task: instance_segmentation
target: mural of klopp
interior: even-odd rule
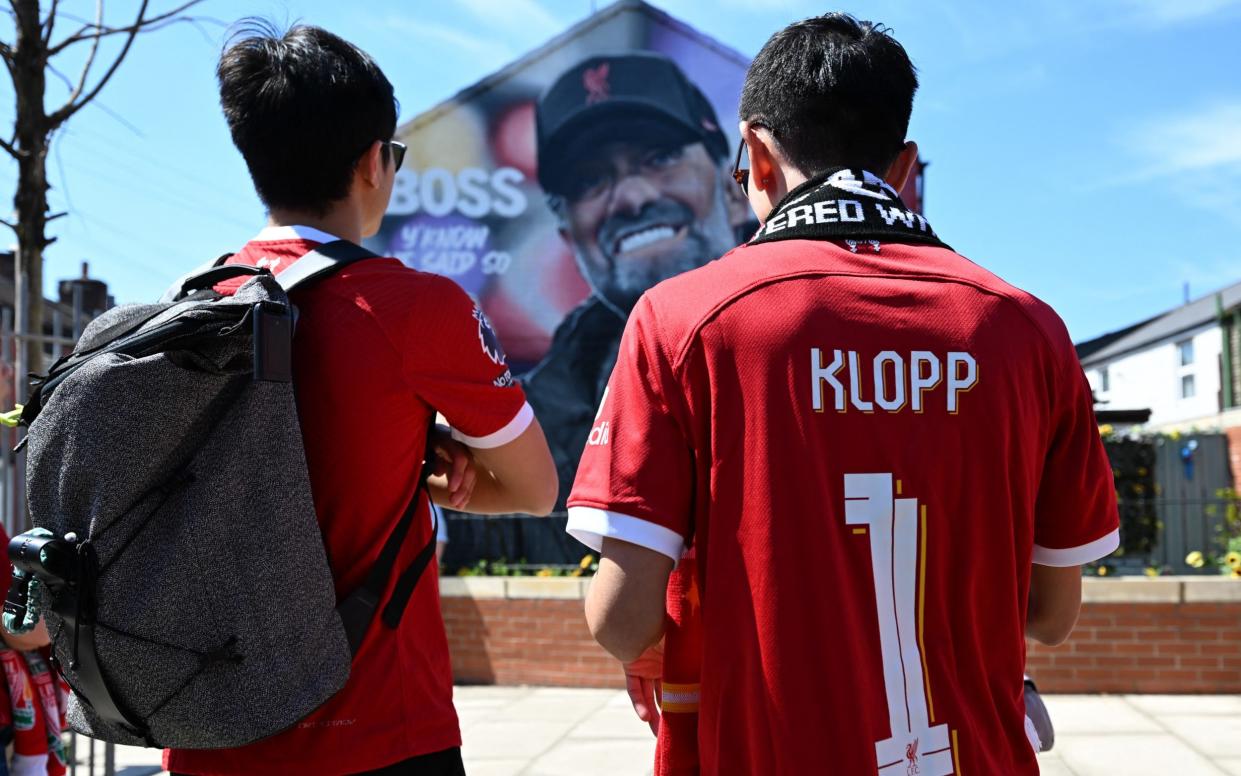
[[[632,53],[591,57],[564,72],[543,95],[536,107],[538,178],[591,294],[559,324],[545,358],[521,378],[529,399],[547,434],[560,476],[562,501],[568,493],[598,405],[613,367],[627,316],[643,292],[660,281],[718,258],[747,237],[749,212],[731,176],[729,145],[710,103],[673,61],[656,53]]]

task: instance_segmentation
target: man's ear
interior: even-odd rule
[[[905,186],[914,170],[918,159],[918,145],[912,141],[906,141],[903,148],[890,166],[884,177],[885,181],[898,192],[903,191]]]
[[[382,184],[387,158],[382,141],[376,140],[364,153],[360,159],[356,168],[361,180],[371,187],[379,188]]]
[[[775,185],[779,168],[774,136],[768,131],[761,132],[748,121],[742,121],[739,126],[742,137],[746,144],[750,170],[749,185],[761,191],[768,191]]]

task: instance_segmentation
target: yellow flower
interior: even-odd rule
[[[1228,566],[1235,571],[1241,571],[1241,553],[1235,551],[1231,551],[1225,557],[1225,561]]]
[[[592,554],[588,554],[582,558],[578,566],[582,569],[589,569],[591,565],[595,563],[595,556]]]
[[[1205,559],[1202,552],[1198,551],[1192,551],[1185,557],[1185,563],[1191,567],[1196,568],[1202,568],[1205,564]]]
[[[1106,576],[1110,573],[1107,566],[1099,566],[1097,569],[1098,576]]]
[[[1181,433],[1178,429],[1173,431],[1169,432],[1168,436],[1170,440],[1176,441],[1181,438]]]
[[[1101,435],[1106,436],[1111,435],[1114,431],[1114,427],[1110,424],[1103,424],[1099,426],[1098,430]]]
[[[1153,566],[1151,567],[1146,567],[1144,571],[1145,575],[1149,577],[1155,577],[1159,576],[1159,570]]]
[[[537,577],[551,577],[553,574],[553,570],[550,568],[542,568],[537,571],[536,574]]]

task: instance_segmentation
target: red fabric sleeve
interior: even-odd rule
[[[1110,463],[1099,433],[1093,410],[1093,397],[1085,375],[1074,356],[1069,363],[1064,363],[1062,373],[1067,376],[1061,383],[1054,401],[1054,432],[1043,470],[1036,506],[1033,562],[1041,565],[1070,566],[1092,562],[1110,554],[1119,545],[1119,521],[1114,482]]]
[[[606,535],[659,551],[678,561],[689,537],[694,471],[686,420],[684,391],[665,352],[654,310],[644,296],[629,318],[615,366],[580,463],[570,499],[568,532],[597,550]]]
[[[533,417],[521,388],[514,382],[498,338],[486,317],[456,283],[442,278],[433,278],[430,293],[423,295],[422,310],[412,319],[414,331],[408,332],[412,345],[408,350],[406,373],[411,387],[427,403],[446,418],[462,441],[474,447],[496,447],[513,440],[528,426]]]

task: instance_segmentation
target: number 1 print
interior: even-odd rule
[[[879,776],[949,776],[955,772],[947,724],[931,725],[922,654],[918,639],[919,527],[917,499],[895,497],[892,474],[845,474],[845,516],[847,525],[864,526],[869,539],[877,607],[883,674],[890,724],[890,736],[875,743]]]

